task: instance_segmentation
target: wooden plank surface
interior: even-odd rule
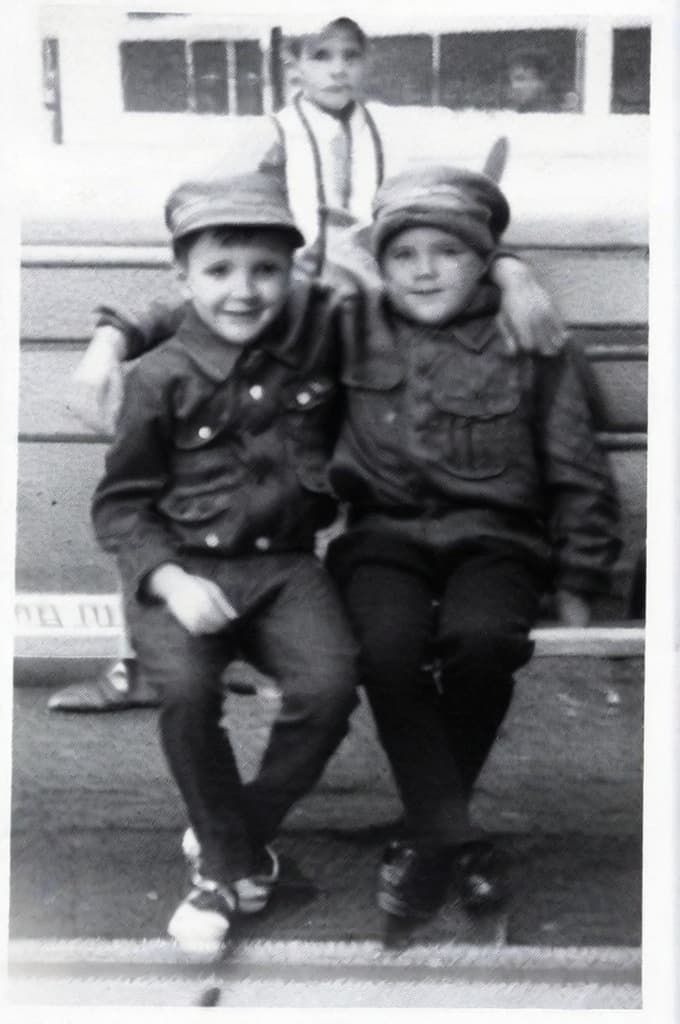
[[[93,308],[100,303],[115,304],[127,309],[138,309],[155,296],[172,294],[175,289],[174,277],[159,251],[159,264],[155,266],[92,266],[76,264],[56,267],[35,265],[22,268],[22,336],[26,338],[70,339],[89,336],[94,323]],[[645,250],[546,250],[528,250],[521,255],[535,267],[539,276],[555,299],[565,319],[571,323],[598,323],[641,324],[647,321],[647,258]]]
[[[84,349],[84,344],[50,342],[23,346],[21,351],[20,374],[19,430],[22,435],[48,437],[53,433],[87,435],[92,432],[81,423],[72,410],[73,391],[71,377]],[[622,356],[614,359],[596,359],[591,361],[603,405],[604,419],[600,428],[610,430],[645,431],[647,423],[647,360]],[[606,349],[606,332],[591,332],[599,334],[598,349]],[[621,329],[614,329],[614,336],[619,339]],[[633,329],[630,334],[635,337],[640,333]],[[626,348],[616,340],[622,352]],[[579,339],[588,334],[584,330]]]

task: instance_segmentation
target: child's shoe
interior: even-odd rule
[[[482,913],[495,910],[507,901],[509,894],[508,871],[507,860],[490,841],[478,841],[464,846],[457,851],[455,873],[459,897],[464,908],[471,913]]]
[[[204,959],[214,959],[223,951],[238,904],[238,898],[231,887],[196,875],[192,889],[176,910],[168,925],[167,932],[186,954]]]
[[[388,846],[384,854],[379,873],[377,900],[379,907],[388,914],[401,918],[424,920],[435,914],[445,901],[451,869],[450,854],[445,848],[422,848],[407,842],[393,841]]]
[[[238,913],[248,915],[260,912],[265,908],[279,879],[280,869],[278,856],[271,846],[264,846],[256,860],[255,872],[249,876],[235,881],[231,883],[238,900]],[[192,872],[192,878],[201,877],[200,845],[192,828],[188,828],[183,835],[182,850]]]

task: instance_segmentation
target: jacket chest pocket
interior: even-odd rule
[[[470,480],[481,480],[501,475],[516,458],[526,439],[527,424],[523,424],[520,407],[522,398],[520,374],[516,365],[508,361],[474,368],[474,372],[459,374],[453,380],[442,374],[433,375],[431,414],[426,433],[434,458],[441,457],[442,467],[454,476]]]

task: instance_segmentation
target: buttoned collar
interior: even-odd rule
[[[384,297],[378,306],[379,314],[375,321],[378,331],[378,343],[380,347],[386,346],[388,336],[394,338],[395,328],[410,331],[421,340],[429,339],[435,342],[455,339],[468,349],[477,352],[482,351],[496,331],[496,316],[499,306],[499,292],[495,285],[482,283],[465,312],[450,322],[440,326],[426,326],[415,322],[394,311]]]
[[[226,380],[231,374],[239,357],[244,353],[260,349],[291,368],[298,366],[303,356],[299,340],[302,324],[309,305],[313,284],[308,281],[293,278],[287,304],[274,322],[252,341],[245,345],[234,345],[216,335],[198,316],[193,305],[189,304],[183,321],[175,336],[176,340],[183,348],[191,360],[209,378],[217,382]]]

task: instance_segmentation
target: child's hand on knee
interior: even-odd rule
[[[226,627],[228,623],[237,617],[237,613],[217,584],[205,578],[187,573],[177,564],[165,564],[156,569],[149,577],[147,589],[150,594],[161,599],[178,622],[192,635],[197,635],[218,632]]]
[[[567,626],[578,627],[586,627],[590,620],[590,606],[583,596],[564,590],[557,590],[556,595],[556,608],[559,620]]]

